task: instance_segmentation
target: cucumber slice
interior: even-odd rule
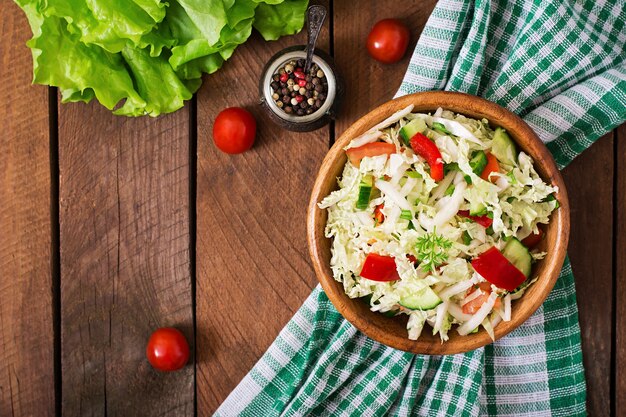
[[[480,176],[485,168],[488,162],[486,154],[482,150],[474,153],[473,157],[469,163],[474,173],[478,176]]]
[[[470,203],[470,207],[469,214],[472,216],[482,216],[486,214],[487,214],[487,209],[485,205],[482,203],[472,202]]]
[[[399,303],[401,306],[414,310],[430,310],[438,306],[442,301],[437,295],[430,287],[427,287],[422,290],[416,293],[406,297],[402,298]]]
[[[475,175],[480,176],[482,172],[487,164],[487,159],[486,154],[482,151],[477,151],[473,154],[472,158],[469,162],[470,167]],[[468,175],[463,176],[468,184],[472,184],[472,178]]]
[[[532,265],[532,258],[528,249],[516,238],[511,238],[507,243],[502,252],[505,257],[528,278],[530,277]]]
[[[356,206],[357,209],[362,210],[366,209],[369,204],[374,182],[373,177],[368,175],[369,176],[364,176],[361,180],[359,187],[359,192],[357,201]]]
[[[399,133],[401,137],[408,147],[410,145],[409,140],[417,133],[422,133],[426,130],[427,126],[425,122],[420,118],[416,118],[411,121],[404,126],[400,129]]]
[[[495,131],[493,140],[492,145],[491,153],[501,162],[510,165],[514,165],[517,159],[517,151],[514,143],[504,129],[498,126]]]
[[[433,130],[443,134],[449,135],[452,133],[441,123],[437,122],[433,122],[432,125]]]

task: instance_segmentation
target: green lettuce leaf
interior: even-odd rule
[[[282,36],[296,34],[303,27],[306,8],[308,4],[308,0],[286,0],[283,2],[278,2],[268,1],[261,3],[257,9],[255,17],[254,28],[259,31],[265,40],[275,40]]]
[[[149,115],[154,116],[175,111],[183,106],[200,86],[202,74],[215,72],[231,57],[237,47],[248,39],[254,27],[268,40],[299,31],[303,25],[308,0],[29,0],[15,0],[28,17],[33,36],[28,43],[33,55],[33,82],[59,87],[63,102],[89,101],[94,98],[116,114],[131,116]]]

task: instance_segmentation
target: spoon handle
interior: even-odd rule
[[[308,74],[311,64],[316,42],[327,14],[326,7],[319,5],[312,5],[307,10],[307,26],[308,42],[306,48],[307,53],[304,71]]]

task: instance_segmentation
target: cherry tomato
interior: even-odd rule
[[[213,128],[213,139],[216,146],[225,153],[234,154],[241,153],[251,148],[254,142],[256,133],[256,121],[250,112],[242,108],[236,107],[232,107],[224,110],[219,113],[215,120]]]
[[[522,244],[527,247],[529,248],[533,248],[535,246],[540,243],[543,238],[544,233],[542,229],[538,229],[538,234],[532,233],[524,239],[522,240]]]
[[[346,153],[350,161],[354,166],[359,167],[361,160],[365,157],[370,157],[377,156],[385,154],[388,155],[396,153],[396,149],[395,145],[383,142],[372,142],[358,147],[346,149]]]
[[[487,153],[487,163],[480,176],[483,180],[487,181],[491,180],[492,183],[495,183],[497,181],[497,177],[493,177],[489,180],[489,175],[493,172],[499,172],[499,164],[496,157],[490,153]]]
[[[377,225],[383,223],[385,217],[383,213],[382,212],[383,207],[384,209],[384,204],[380,204],[375,207],[374,213],[374,217]]]
[[[189,358],[190,353],[189,346],[185,337],[178,329],[169,328],[160,328],[154,331],[150,337],[146,349],[146,355],[149,362],[155,369],[163,371],[174,371],[180,369],[185,366]]]
[[[487,282],[483,282],[479,284],[468,289],[466,296],[468,296],[477,290],[481,291],[481,295],[477,296],[467,303],[463,305],[462,309],[463,313],[468,314],[475,314],[480,308],[488,299],[492,291],[491,288],[491,284]],[[494,309],[500,308],[501,304],[501,300],[498,296],[495,301],[494,305]]]
[[[374,25],[367,38],[367,48],[371,57],[383,63],[388,64],[394,63],[402,59],[406,51],[410,37],[410,33],[406,26],[400,21],[396,19],[385,19],[378,22]]]

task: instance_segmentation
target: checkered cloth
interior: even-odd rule
[[[567,259],[555,287],[542,307],[518,329],[495,343],[465,354],[446,356],[424,356],[405,353],[374,342],[358,331],[336,311],[322,290],[318,286],[261,359],[217,411],[218,416],[244,415],[249,416],[299,415],[366,416],[467,416],[490,415],[529,416],[584,416],[586,396],[574,284],[570,263]],[[441,0],[432,13],[417,45],[398,95],[438,89],[468,92],[492,100],[522,116],[547,144],[559,166],[563,167],[601,136],[626,120],[626,3],[622,0],[581,1],[551,0]]]

